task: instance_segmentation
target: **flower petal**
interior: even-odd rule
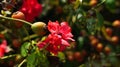
[[[0,57],[3,57],[5,52],[5,49],[1,47],[0,48]]]
[[[60,33],[67,34],[71,32],[71,29],[67,22],[62,22],[61,25],[60,29]]]
[[[62,45],[69,46],[71,45],[66,41],[67,40],[62,39]]]
[[[73,36],[71,32],[71,29],[67,22],[62,22],[61,25],[60,29],[60,33],[62,33],[62,35],[63,39],[75,41],[70,37],[74,37]]]
[[[59,29],[60,26],[58,22],[53,22],[49,21],[48,24],[48,30],[52,33],[58,33]]]

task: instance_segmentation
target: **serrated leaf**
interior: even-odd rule
[[[29,42],[25,42],[21,47],[21,54],[23,57],[27,56],[28,50],[27,49],[29,48],[30,44]]]
[[[104,22],[103,16],[98,12],[96,10],[96,15],[98,20],[97,27],[99,31],[102,26],[103,26]]]

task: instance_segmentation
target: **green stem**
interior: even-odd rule
[[[0,27],[4,28],[6,31],[12,33],[12,31],[8,28],[1,24],[0,23]]]
[[[23,25],[23,29],[24,29],[29,41],[31,42],[30,36],[28,32],[24,26]]]
[[[7,33],[9,31],[5,29],[6,30],[1,31],[0,33],[3,34]]]
[[[102,5],[106,0],[103,0],[102,2],[98,4],[94,7],[91,9],[93,10],[98,7]]]
[[[13,57],[17,55],[16,53],[15,55],[11,55],[2,57],[0,59],[3,59],[1,60]]]
[[[95,7],[98,7],[103,4],[106,0],[104,0]]]
[[[21,67],[23,64],[24,63],[28,60],[24,59],[18,66],[19,67]]]
[[[33,24],[24,20],[18,19],[7,17],[0,15],[0,18],[9,20],[18,21],[25,23],[29,25],[31,25]]]
[[[32,46],[33,48],[34,46],[34,44],[33,46],[31,38],[29,34],[29,33],[25,27],[23,26],[24,29],[27,35],[28,39]]]
[[[37,37],[39,35],[34,34],[29,36],[28,36],[23,39],[23,41],[24,41]]]

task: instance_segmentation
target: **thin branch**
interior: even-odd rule
[[[0,23],[0,27],[1,27],[7,30],[7,32],[8,32],[12,33],[12,31],[8,28],[1,24]]]
[[[19,67],[21,67],[23,64],[24,63],[28,60],[24,59],[18,66]],[[31,61],[32,61],[32,60],[31,59]]]
[[[33,24],[24,20],[18,19],[7,17],[0,15],[0,18],[10,20],[17,21],[25,23],[29,25],[31,25]]]
[[[103,0],[103,1],[95,6],[96,7],[90,8],[93,10],[97,8],[103,4],[106,0]]]
[[[13,57],[17,55],[16,53],[15,55],[11,55],[2,57],[0,58],[1,60]]]
[[[23,41],[24,41],[37,37],[39,35],[34,34],[29,36],[28,36],[23,39]]]

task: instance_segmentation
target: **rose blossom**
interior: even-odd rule
[[[27,21],[32,22],[35,18],[35,17],[39,16],[42,11],[42,5],[37,2],[39,1],[35,0],[23,0],[23,4],[21,8],[20,7],[20,11],[24,13],[25,15],[26,22]]]
[[[72,39],[73,36],[71,32],[71,29],[67,22],[61,22],[61,24],[58,23],[60,22],[55,21],[57,22],[53,22],[49,21],[48,24],[48,29],[50,32],[50,33],[46,39],[42,42],[41,41],[38,45],[40,49],[45,48],[47,48],[45,49],[56,55],[58,54],[58,52],[65,50],[66,47],[70,46],[69,41],[74,41],[74,39]]]

